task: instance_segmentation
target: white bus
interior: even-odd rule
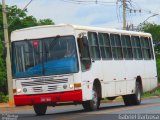
[[[90,111],[98,109],[100,105],[100,100],[103,98],[108,98],[109,100],[113,100],[118,96],[122,96],[124,101],[125,105],[139,105],[141,102],[141,96],[143,92],[150,91],[156,87],[158,82],[157,80],[156,63],[151,34],[146,33],[103,28],[82,26],[62,24],[60,25],[52,25],[33,27],[14,31],[11,35],[12,49],[12,62],[13,84],[13,88],[15,104],[16,106],[29,105],[33,105],[36,115],[44,115],[46,112],[47,106],[51,106],[73,104],[82,104],[85,110],[90,110]]]

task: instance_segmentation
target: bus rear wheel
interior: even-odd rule
[[[98,94],[95,86],[93,86],[92,93],[92,99],[88,101],[84,101],[82,104],[83,108],[88,111],[93,111],[98,109],[100,105],[100,99],[98,98]]]
[[[33,105],[34,110],[36,114],[36,115],[40,116],[41,115],[45,115],[47,109],[47,105],[43,104],[35,104],[37,105]]]
[[[142,89],[142,88],[139,82],[136,82],[136,89],[135,93],[136,94],[128,95],[123,96],[123,99],[126,106],[135,105],[140,105],[141,103]]]

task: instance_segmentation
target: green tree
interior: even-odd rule
[[[153,40],[153,41],[155,44],[160,43],[160,25],[149,23],[147,23],[143,25],[141,29],[142,31],[147,32],[152,34]],[[157,68],[159,81],[160,83],[160,45],[156,46],[155,47],[156,59],[157,63],[156,61],[157,65]]]
[[[160,42],[160,25],[149,23],[147,23],[143,25],[141,29],[142,31],[146,32],[151,33],[154,41],[156,42]]]
[[[6,76],[5,63],[3,52],[3,44],[1,40],[0,41],[0,85],[4,86],[3,85],[5,84]]]
[[[149,23],[144,24],[141,28],[141,31],[148,32],[146,33],[151,33],[153,40],[153,41],[155,44],[160,43],[160,25]],[[156,54],[160,54],[160,46],[156,46],[155,49]]]
[[[38,21],[38,25],[50,25],[55,23],[50,19],[42,19]]]

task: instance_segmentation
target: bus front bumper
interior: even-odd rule
[[[17,106],[29,105],[40,104],[47,104],[51,103],[64,102],[71,102],[69,101],[78,102],[82,102],[82,90],[76,90],[74,91],[63,92],[57,93],[42,94],[30,95],[15,95],[14,98],[16,107]]]

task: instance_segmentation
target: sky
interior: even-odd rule
[[[93,26],[106,27],[116,28],[121,29],[123,25],[122,12],[122,7],[120,2],[116,3],[117,0],[97,0],[98,1],[97,3],[92,1],[96,1],[96,0],[78,0],[81,1],[86,1],[82,3],[84,4],[78,4],[70,2],[68,1],[75,1],[73,0],[33,0],[31,4],[27,7],[28,13],[26,14],[31,15],[32,15],[38,19],[43,19],[48,18],[52,19],[55,23],[55,24],[59,24],[63,23],[81,25]],[[127,11],[127,23],[128,25],[133,24],[134,26],[138,26],[146,20],[149,22],[153,23],[160,24],[160,15],[157,15],[153,17],[150,17],[156,14],[160,14],[160,0],[131,0],[131,5],[129,5],[129,9],[130,8],[137,10],[136,12],[128,10]],[[6,0],[6,4],[10,5],[16,5],[23,10],[24,6],[31,0]],[[138,10],[142,10],[139,13]],[[92,2],[86,2],[88,1]]]

